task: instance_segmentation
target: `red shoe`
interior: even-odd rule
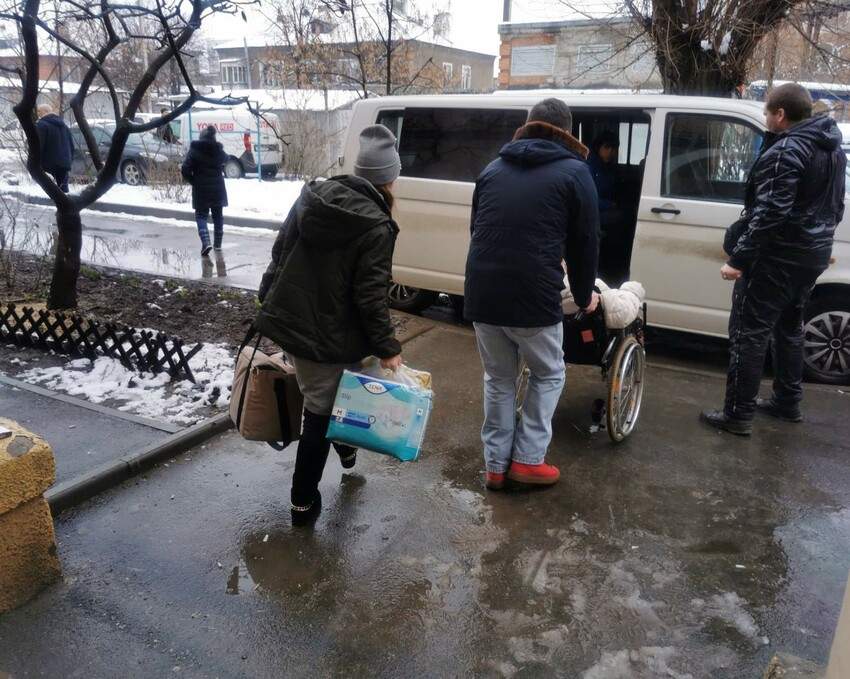
[[[485,483],[486,488],[493,490],[499,490],[503,488],[505,483],[506,475],[505,473],[494,473],[487,471]]]
[[[526,484],[545,485],[550,485],[554,484],[559,480],[560,474],[557,467],[543,463],[534,465],[512,462],[509,470],[507,473],[507,478],[513,481]]]

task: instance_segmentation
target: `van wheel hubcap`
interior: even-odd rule
[[[388,293],[391,300],[398,303],[406,303],[416,297],[420,290],[417,288],[396,284],[392,284]]]
[[[822,313],[808,321],[804,330],[805,334],[804,353],[806,364],[813,370],[821,373],[833,375],[847,375],[850,371],[850,312],[844,311],[835,311]]]

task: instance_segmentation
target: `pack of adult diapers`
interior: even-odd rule
[[[432,406],[434,392],[414,384],[405,384],[372,375],[345,370],[339,384],[332,412],[327,438],[339,442],[393,456],[403,461],[412,461],[418,458]]]

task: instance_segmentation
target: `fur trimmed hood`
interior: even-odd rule
[[[583,159],[587,159],[590,150],[571,134],[564,130],[548,123],[540,121],[533,121],[517,129],[512,141],[517,141],[525,139],[541,139],[554,141],[562,145]]]

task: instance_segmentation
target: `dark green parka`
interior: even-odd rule
[[[382,359],[401,354],[401,346],[394,336],[387,299],[394,246],[398,229],[383,198],[371,183],[358,177],[343,175],[324,181],[313,181],[306,185],[281,228],[272,251],[272,260],[262,280],[258,295],[262,305],[255,324],[261,333],[295,356],[325,363],[353,363],[372,353]]]

